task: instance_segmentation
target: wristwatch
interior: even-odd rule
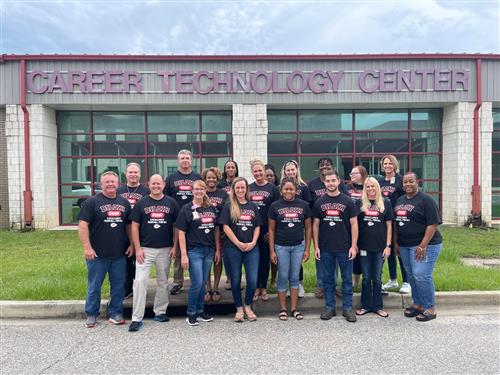
[[[386,247],[391,248],[392,248],[392,244],[386,244]]]

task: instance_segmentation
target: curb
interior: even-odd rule
[[[67,301],[0,301],[0,319],[57,319],[61,318],[74,319],[85,319],[84,307],[85,301],[81,300],[69,300]],[[480,306],[500,306],[500,291],[469,291],[465,292],[436,292],[436,303],[437,307],[443,306],[447,307]],[[315,298],[313,293],[307,293],[305,297],[299,300],[299,304],[301,312],[309,312],[320,313],[324,307],[324,300]],[[394,309],[408,307],[412,302],[411,296],[394,293],[383,297],[384,307]],[[274,315],[279,309],[277,294],[272,294],[269,301],[265,302],[259,300],[254,305],[255,313],[263,315]],[[101,300],[101,316],[107,316],[107,310],[108,300]],[[187,305],[184,301],[174,301],[169,306],[174,307],[182,307]],[[353,297],[353,305],[357,307],[360,303],[360,294],[356,293]],[[342,300],[337,297],[337,308],[341,308]],[[232,303],[221,303],[220,305],[232,306]],[[218,306],[213,303],[207,306]],[[147,307],[151,307],[148,302]]]

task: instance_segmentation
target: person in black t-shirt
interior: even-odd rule
[[[216,210],[218,217],[227,199],[228,195],[224,189],[217,187],[221,177],[220,169],[214,167],[202,170],[202,177],[205,182],[207,189],[207,195],[210,202]],[[211,299],[215,302],[219,302],[221,298],[221,295],[219,291],[219,285],[223,269],[223,262],[214,262],[214,278],[213,289],[212,286],[210,274],[207,279],[207,282],[205,298],[205,302],[210,302]]]
[[[356,311],[356,315],[364,315],[369,312],[373,312],[382,317],[388,317],[388,313],[383,310],[383,306],[381,288],[381,277],[383,262],[389,255],[391,251],[393,211],[389,199],[383,197],[381,193],[380,187],[376,179],[372,177],[368,177],[365,181],[361,200],[357,203],[360,208],[360,213],[358,217],[359,234],[358,243],[360,262],[363,276],[362,283],[361,301],[362,307]]]
[[[325,182],[327,193],[316,201],[313,208],[313,234],[316,259],[321,259],[324,277],[323,282],[325,293],[325,309],[320,318],[324,320],[328,320],[335,316],[335,302],[336,268],[338,263],[342,275],[343,316],[350,322],[356,322],[356,316],[352,306],[352,261],[356,256],[357,252],[358,228],[357,216],[359,211],[351,198],[339,191],[340,179],[335,171],[326,173]]]
[[[125,254],[129,255],[134,250],[132,245],[127,248],[127,240],[130,233],[130,224],[129,217],[131,209],[128,201],[116,194],[118,183],[118,177],[116,173],[109,171],[103,173],[100,178],[102,192],[90,198],[85,201],[79,214],[79,237],[83,247],[88,273],[88,286],[85,307],[87,318],[85,325],[89,328],[96,326],[100,310],[102,285],[107,273],[109,279],[110,287],[109,320],[114,324],[124,324],[123,313],[124,286],[125,276]]]
[[[273,164],[265,164],[265,172],[266,180],[270,183],[274,185],[279,186],[278,176],[277,176],[275,168]]]
[[[192,326],[198,325],[198,318],[206,322],[210,322],[214,319],[204,311],[205,284],[209,275],[213,259],[216,263],[220,262],[221,255],[219,226],[217,222],[217,213],[215,208],[210,202],[206,192],[206,184],[203,180],[198,180],[193,183],[193,202],[189,205],[184,205],[179,215],[176,225],[179,235],[179,244],[181,251],[181,262],[183,269],[189,270],[191,284],[188,295],[187,317],[186,322]]]
[[[351,179],[350,183],[344,185],[346,194],[350,196],[356,204],[360,201],[363,189],[363,185],[368,175],[366,170],[364,166],[359,165],[354,167],[353,167],[349,175]],[[359,284],[361,273],[362,273],[360,261],[360,257],[356,257],[353,261],[353,288],[356,288]]]
[[[243,323],[245,315],[251,321],[256,320],[256,316],[251,307],[256,286],[259,262],[259,251],[257,244],[261,225],[259,210],[256,204],[250,201],[248,181],[244,178],[238,177],[233,182],[228,201],[224,206],[219,217],[219,223],[223,225],[225,235],[224,240],[224,266],[230,277],[232,294],[237,311],[234,320]],[[245,299],[243,304],[240,286],[241,284],[242,265],[244,265],[246,277],[246,288]]]
[[[119,186],[117,190],[117,194],[128,200],[133,210],[135,204],[143,197],[149,194],[149,189],[140,183],[141,173],[140,164],[133,162],[126,165],[126,171],[125,175],[126,179],[126,183]],[[136,270],[136,263],[135,254],[134,254],[126,258],[126,278],[124,287],[125,289],[125,298],[129,298],[133,293],[133,286]]]
[[[177,157],[178,163],[178,171],[169,175],[166,179],[164,193],[170,196],[176,201],[180,208],[187,204],[190,204],[192,200],[192,185],[194,181],[201,180],[201,176],[192,169],[192,153],[188,150],[180,150]],[[180,263],[180,256],[176,256],[174,259],[174,264],[173,285],[170,294],[172,295],[176,295],[180,293],[183,287],[184,273]]]
[[[134,207],[131,214],[132,226],[131,231],[136,257],[136,276],[134,283],[132,321],[129,327],[129,332],[135,332],[142,328],[146,302],[148,284],[151,267],[155,264],[157,284],[153,310],[155,314],[154,320],[158,322],[168,322],[169,318],[166,314],[169,302],[168,291],[168,276],[171,258],[177,251],[177,238],[174,234],[174,226],[179,210],[177,203],[170,197],[163,194],[164,182],[162,175],[155,174],[149,178],[150,194],[139,200]]]
[[[411,285],[413,302],[412,306],[406,309],[404,313],[405,317],[415,317],[419,321],[427,321],[435,318],[435,289],[432,274],[442,248],[442,237],[437,228],[441,224],[441,220],[438,208],[434,200],[426,194],[419,191],[417,174],[408,171],[403,178],[403,187],[406,195],[399,197],[394,208],[395,218],[395,250],[399,251],[408,275],[408,279]]]
[[[309,189],[307,185],[301,177],[299,165],[297,161],[293,160],[289,160],[284,163],[282,168],[281,175],[281,183],[285,177],[291,178],[295,181],[297,198],[301,199],[310,205],[312,200],[311,194]],[[303,269],[302,264],[300,268],[299,281],[299,285],[298,294],[299,298],[304,298],[305,292],[302,282],[303,282]]]
[[[280,306],[279,320],[287,320],[286,299],[286,290],[290,287],[291,315],[299,321],[304,317],[297,309],[299,282],[299,277],[302,261],[307,261],[309,257],[311,237],[311,212],[309,203],[297,197],[297,190],[296,179],[286,176],[281,182],[280,189],[282,198],[272,204],[268,214],[270,256],[271,262],[278,265],[278,282],[277,289]]]
[[[380,161],[381,168],[385,175],[379,182],[383,196],[390,199],[390,202],[393,208],[397,200],[400,196],[404,195],[402,180],[402,177],[399,173],[399,163],[396,157],[390,154],[382,157]],[[401,271],[402,280],[402,284],[399,290],[401,294],[411,294],[411,289],[401,257],[393,251],[392,251],[387,261],[390,279],[388,282],[383,285],[383,294],[388,294],[387,290],[393,288],[399,287],[397,276],[397,268],[398,258]]]
[[[269,275],[270,266],[269,253],[268,230],[267,223],[268,212],[270,205],[280,197],[278,187],[268,182],[265,176],[265,165],[262,160],[258,159],[251,160],[251,171],[255,181],[249,185],[250,195],[250,200],[258,206],[261,224],[259,240],[257,244],[259,251],[259,267],[257,283],[257,288],[255,292],[254,301],[256,301],[260,295],[263,301],[269,301],[269,296],[267,290],[267,283]]]
[[[232,182],[239,174],[239,171],[238,166],[236,162],[232,160],[228,160],[224,165],[222,176],[222,180],[219,182],[217,187],[223,189],[228,195],[230,190]]]

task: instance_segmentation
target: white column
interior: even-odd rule
[[[267,136],[268,132],[267,109],[267,104],[261,104],[245,105],[243,104],[233,104],[233,118],[232,122],[233,130],[233,156],[239,167],[239,175],[245,177],[250,180],[252,180],[249,161],[254,158],[259,158],[267,163]]]

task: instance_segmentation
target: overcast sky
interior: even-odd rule
[[[76,1],[0,0],[1,16],[1,53],[30,54],[40,53],[167,54],[305,54],[441,52],[468,53],[500,53],[500,0],[458,1],[370,1],[169,1],[165,0],[149,1]]]

